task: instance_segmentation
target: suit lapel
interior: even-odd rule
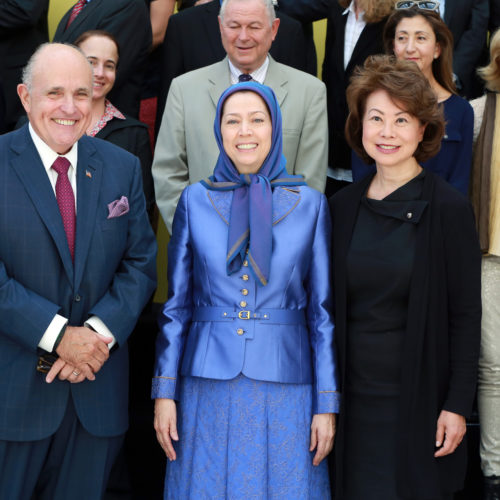
[[[213,85],[209,88],[209,93],[215,108],[216,108],[219,99],[223,91],[231,85],[230,72],[227,57],[220,62],[213,65],[212,70],[208,77],[209,82]]]
[[[45,169],[32,140],[27,125],[19,132],[17,137],[12,143],[12,148],[15,153],[11,161],[11,166],[16,172],[34,206],[51,236],[57,248],[70,283],[73,283],[73,264],[61,216],[55,195]]]
[[[267,72],[264,83],[272,88],[277,98],[280,107],[282,106],[288,92],[287,86],[288,82],[288,78],[280,69],[278,64],[269,54],[269,64]]]
[[[81,11],[68,28],[64,33],[66,39],[73,39],[72,34],[79,29],[80,25],[85,22],[88,18],[92,16],[93,12],[98,10],[99,6],[100,0],[92,0],[91,2],[87,3]],[[73,7],[69,10],[71,11]],[[65,23],[64,27],[67,25]],[[67,24],[67,18],[66,21]]]
[[[90,244],[96,224],[96,214],[101,183],[103,166],[101,161],[97,154],[95,149],[88,138],[84,137],[79,141],[78,148],[77,187],[77,215],[74,268],[75,268],[75,291],[79,287],[83,274],[88,254]]]
[[[352,72],[353,66],[363,63],[365,58],[363,55],[374,54],[373,46],[378,44],[381,39],[381,28],[385,21],[381,21],[383,22],[366,24],[356,44],[349,62],[346,69],[346,73]]]

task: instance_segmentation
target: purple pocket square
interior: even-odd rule
[[[119,200],[116,200],[108,204],[109,214],[107,219],[115,218],[123,215],[129,212],[129,205],[128,200],[126,196],[122,196]]]

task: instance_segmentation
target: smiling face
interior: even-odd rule
[[[74,48],[58,44],[53,44],[43,48],[37,56],[33,66],[31,89],[22,83],[18,87],[18,93],[31,124],[36,133],[51,149],[59,154],[66,154],[84,133],[91,119],[92,79],[91,68],[83,55]]]
[[[225,100],[221,121],[221,132],[224,149],[240,174],[257,173],[270,151],[272,135],[272,122],[267,106],[259,95],[250,91],[241,91],[233,94]]]
[[[79,44],[79,46],[86,56],[92,67],[93,73],[93,99],[98,100],[103,98],[112,90],[116,77],[116,69],[118,61],[118,51],[114,41],[107,37],[103,36],[92,36]]]
[[[394,53],[398,59],[412,60],[417,64],[426,77],[432,74],[432,64],[434,59],[439,57],[441,52],[439,44],[436,40],[435,34],[431,25],[423,16],[418,15],[410,18],[404,18],[396,25],[394,44]]]
[[[422,141],[425,128],[418,119],[397,105],[385,90],[377,90],[367,97],[363,121],[363,134],[362,138],[363,146],[368,155],[375,160],[377,167],[394,166],[402,167],[416,164],[413,156],[418,145]]]
[[[219,21],[222,43],[230,60],[240,71],[250,73],[259,68],[264,62],[272,43],[276,36],[279,24],[279,19],[275,19],[271,24],[265,4],[260,0],[232,0],[227,4],[223,20],[219,16]]]

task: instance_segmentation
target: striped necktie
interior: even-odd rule
[[[66,28],[67,29],[82,10],[83,9],[85,5],[87,0],[78,0],[78,1],[74,6],[71,13],[67,23]]]

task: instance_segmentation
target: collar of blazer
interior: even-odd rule
[[[11,161],[11,165],[22,183],[42,221],[51,235],[61,257],[62,262],[69,280],[77,290],[81,281],[91,239],[95,230],[96,216],[98,205],[102,171],[102,162],[91,139],[85,136],[80,139],[78,145],[77,188],[77,216],[78,220],[76,234],[74,263],[72,262],[62,221],[54,192],[31,137],[26,125],[14,133],[11,148],[14,153]]]
[[[208,77],[208,79],[211,84],[209,91],[215,109],[221,95],[231,84],[231,79],[227,55],[223,60],[212,65]],[[277,98],[280,108],[287,94],[288,74],[282,69],[283,65],[277,63],[269,54],[269,65],[264,83],[273,89]]]
[[[291,213],[299,203],[301,198],[299,186],[292,186],[288,187],[278,186],[273,191],[273,225],[277,224]],[[207,194],[211,204],[224,222],[229,225],[230,214],[233,191],[215,191],[207,190]]]

